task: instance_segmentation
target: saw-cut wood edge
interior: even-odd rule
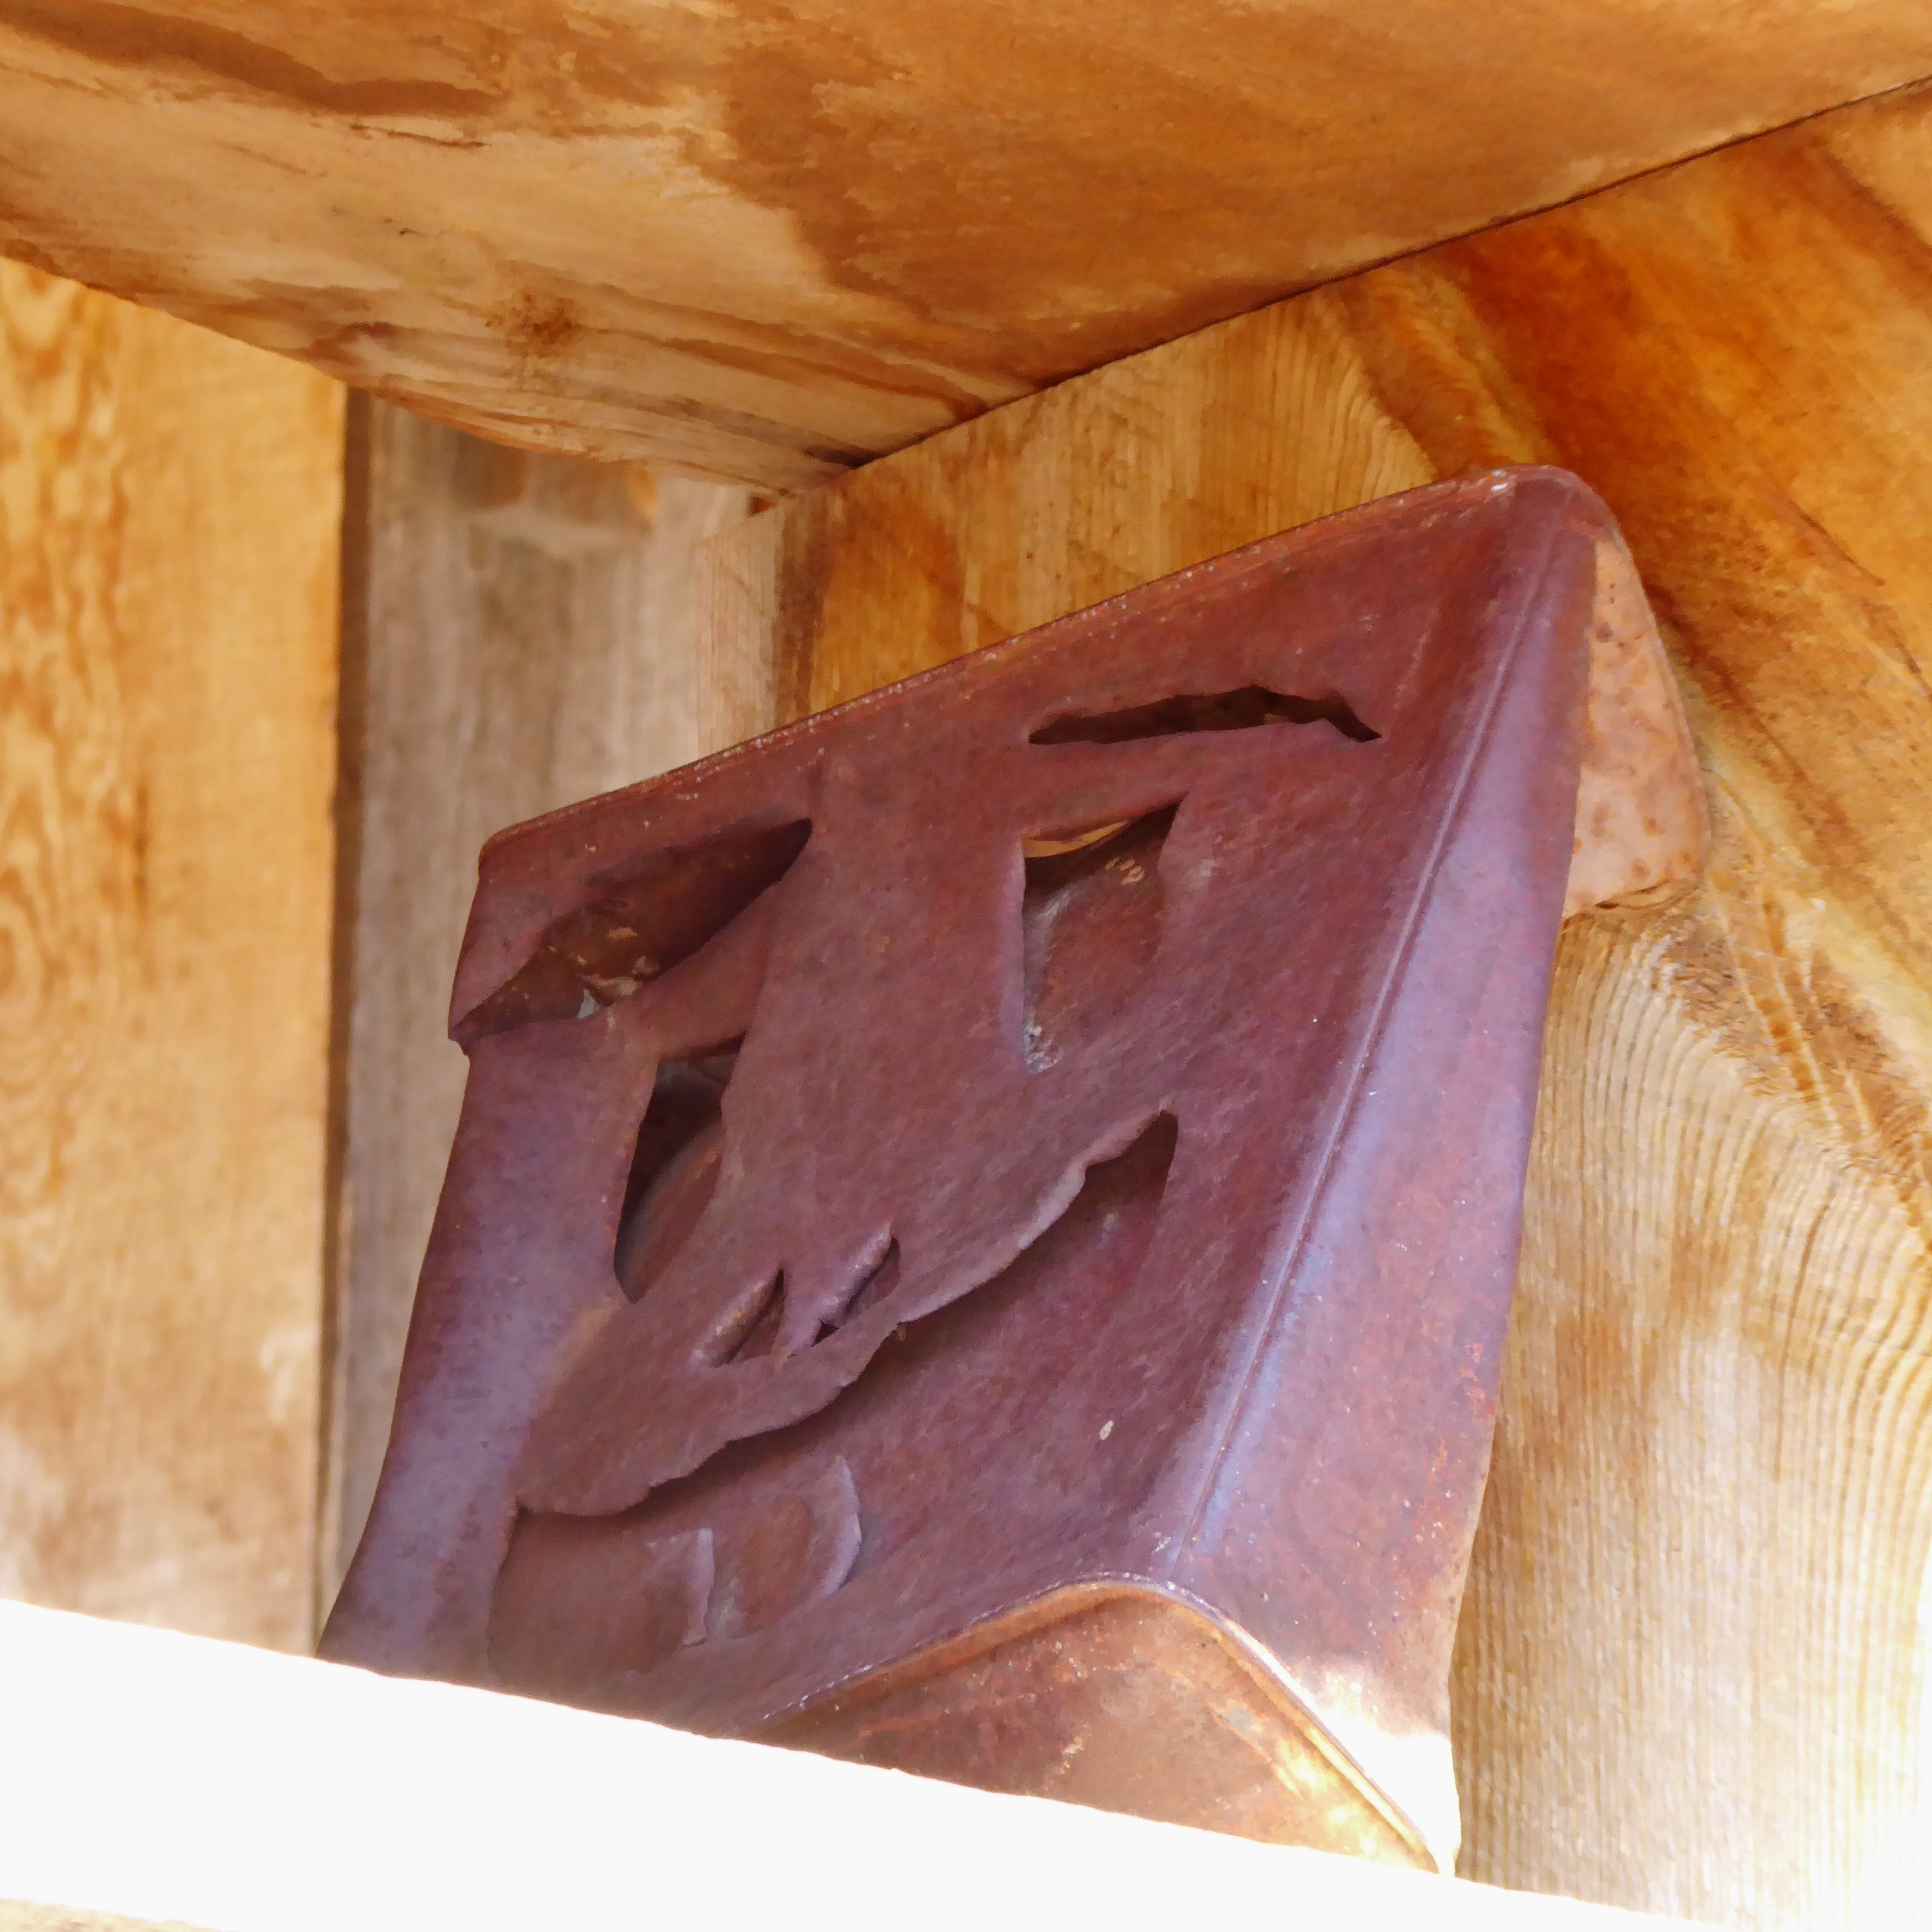
[[[1565,917],[1598,908],[1661,906],[1692,889],[1700,874],[1710,845],[1709,817],[1692,736],[1660,636],[1626,544],[1606,538],[1598,544],[1597,592],[1591,623],[1589,684],[1579,774],[1573,856],[1564,907]]]
[[[1488,9],[1382,0],[1368,22],[1348,0],[1191,0],[1180,9],[1016,6],[1009,0],[801,0],[784,7],[588,0],[567,8],[481,0],[456,12],[380,0],[282,8],[254,0],[32,0],[0,14],[0,250],[288,355],[448,422],[514,443],[610,459],[666,462],[778,493],[799,490],[1027,392],[1307,287],[1932,73],[1932,18],[1920,1],[1526,0]]]

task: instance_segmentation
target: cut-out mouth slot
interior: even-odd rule
[[[494,1588],[489,1631],[490,1658],[506,1687],[639,1714],[635,1680],[701,1642],[755,1635],[902,1552],[910,1528],[883,1466],[902,1460],[936,1424],[956,1449],[919,1480],[970,1492],[979,1444],[971,1401],[949,1392],[980,1386],[970,1370],[1031,1299],[1050,1295],[1074,1318],[1138,1274],[1153,1238],[1180,1138],[1175,1116],[1163,1110],[1136,1132],[1123,1151],[1088,1164],[1075,1199],[1019,1256],[974,1288],[902,1327],[888,1348],[812,1413],[778,1429],[730,1442],[694,1471],[662,1484],[630,1509],[606,1516],[522,1513]],[[894,1239],[862,1277],[845,1318],[890,1291],[900,1261]],[[744,1342],[782,1304],[780,1278],[740,1307]],[[861,1525],[860,1496],[886,1492],[883,1518]],[[949,1366],[964,1361],[964,1381]]]
[[[742,1304],[711,1347],[711,1358],[719,1366],[731,1365],[774,1354],[782,1356],[796,1352],[796,1344],[788,1346],[783,1331],[788,1311],[785,1274],[782,1269],[759,1293]],[[860,1274],[844,1302],[821,1316],[805,1346],[814,1347],[834,1336],[854,1318],[890,1295],[898,1286],[901,1273],[900,1246],[896,1238],[890,1240],[877,1260]]]
[[[856,1316],[891,1294],[898,1285],[902,1271],[900,1246],[896,1237],[890,1240],[878,1262],[862,1276],[854,1294],[836,1318],[821,1322],[815,1340],[822,1342]]]
[[[1241,730],[1270,724],[1325,723],[1354,742],[1372,742],[1381,737],[1338,693],[1313,698],[1276,692],[1263,686],[1251,685],[1235,690],[1202,695],[1176,695],[1142,705],[1106,712],[1068,713],[1054,718],[1030,735],[1029,742],[1037,746],[1079,742],[1112,744],[1201,732]]]
[[[776,1352],[786,1309],[784,1272],[780,1269],[757,1294],[742,1303],[712,1346],[712,1360],[718,1365],[729,1365],[764,1357]]]

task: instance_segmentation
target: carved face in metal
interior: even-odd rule
[[[412,1330],[394,1440],[370,1528],[329,1634],[333,1653],[729,1730],[757,1730],[974,1631],[1034,1628],[1052,1606],[1137,1594],[1200,1618],[1313,1726],[1397,1840],[1442,1850],[1443,1680],[1486,1450],[1550,955],[1569,872],[1591,624],[1608,526],[1580,486],[1533,471],[1441,488],[1272,540],[702,764],[506,833],[488,848],[454,1006],[472,1078]]]

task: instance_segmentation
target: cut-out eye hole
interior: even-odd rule
[[[663,1063],[638,1132],[614,1258],[618,1282],[634,1303],[662,1275],[691,1234],[715,1190],[722,1151],[722,1100],[735,1065],[740,1042],[734,1042],[707,1056]]]
[[[1279,693],[1252,684],[1235,690],[1204,695],[1176,695],[1140,706],[1104,712],[1063,714],[1032,733],[1029,742],[1037,746],[1079,742],[1109,744],[1198,732],[1246,730],[1268,724],[1326,723],[1346,737],[1358,742],[1374,742],[1382,735],[1364,722],[1338,694],[1312,698]]]
[[[532,956],[512,979],[460,1021],[454,1035],[466,1046],[484,1036],[535,1022],[588,1017],[676,965],[723,930],[791,867],[810,837],[809,821],[796,820],[778,825],[734,830],[701,844],[657,854],[644,865],[636,876],[594,904],[553,924]]]
[[[1022,839],[1023,858],[1030,860],[1050,859],[1079,851],[1111,839],[1125,830],[1132,821],[1122,819],[1062,838],[1030,837]]]
[[[1024,884],[1021,911],[1024,1013],[1023,1051],[1036,1071],[1054,1064],[1067,1042],[1092,1033],[1118,1016],[1158,949],[1165,920],[1165,896],[1158,868],[1179,807],[1171,804],[1136,819],[1103,825],[1054,838],[1024,840]]]

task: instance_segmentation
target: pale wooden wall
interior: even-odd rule
[[[1670,912],[1580,921],[1560,948],[1498,1443],[1460,1640],[1454,1698],[1468,1873],[1486,1880],[1747,1926],[1849,1927],[1916,1895],[1910,1861],[1932,1836],[1918,1795],[1932,1503],[1932,91],[1855,106],[1358,277],[1099,370],[874,464],[714,541],[706,664],[734,670],[740,730],[820,708],[1286,525],[1473,465],[1543,460],[1580,470],[1622,520],[1690,698],[1716,812],[1718,846],[1706,886]]]
[[[702,750],[691,576],[698,541],[743,517],[752,500],[742,489],[508,450],[378,403],[358,409],[363,427],[354,439],[346,749],[362,800],[345,932],[348,1130],[340,1209],[338,1362],[328,1492],[325,1589],[332,1596],[365,1517],[384,1446],[410,1306],[461,1096],[465,1061],[446,1034],[450,984],[484,838],[508,824],[688,760]]]
[[[0,262],[0,1594],[298,1649],[310,1641],[314,1570],[335,747],[336,630],[342,391],[306,368],[15,265]]]

